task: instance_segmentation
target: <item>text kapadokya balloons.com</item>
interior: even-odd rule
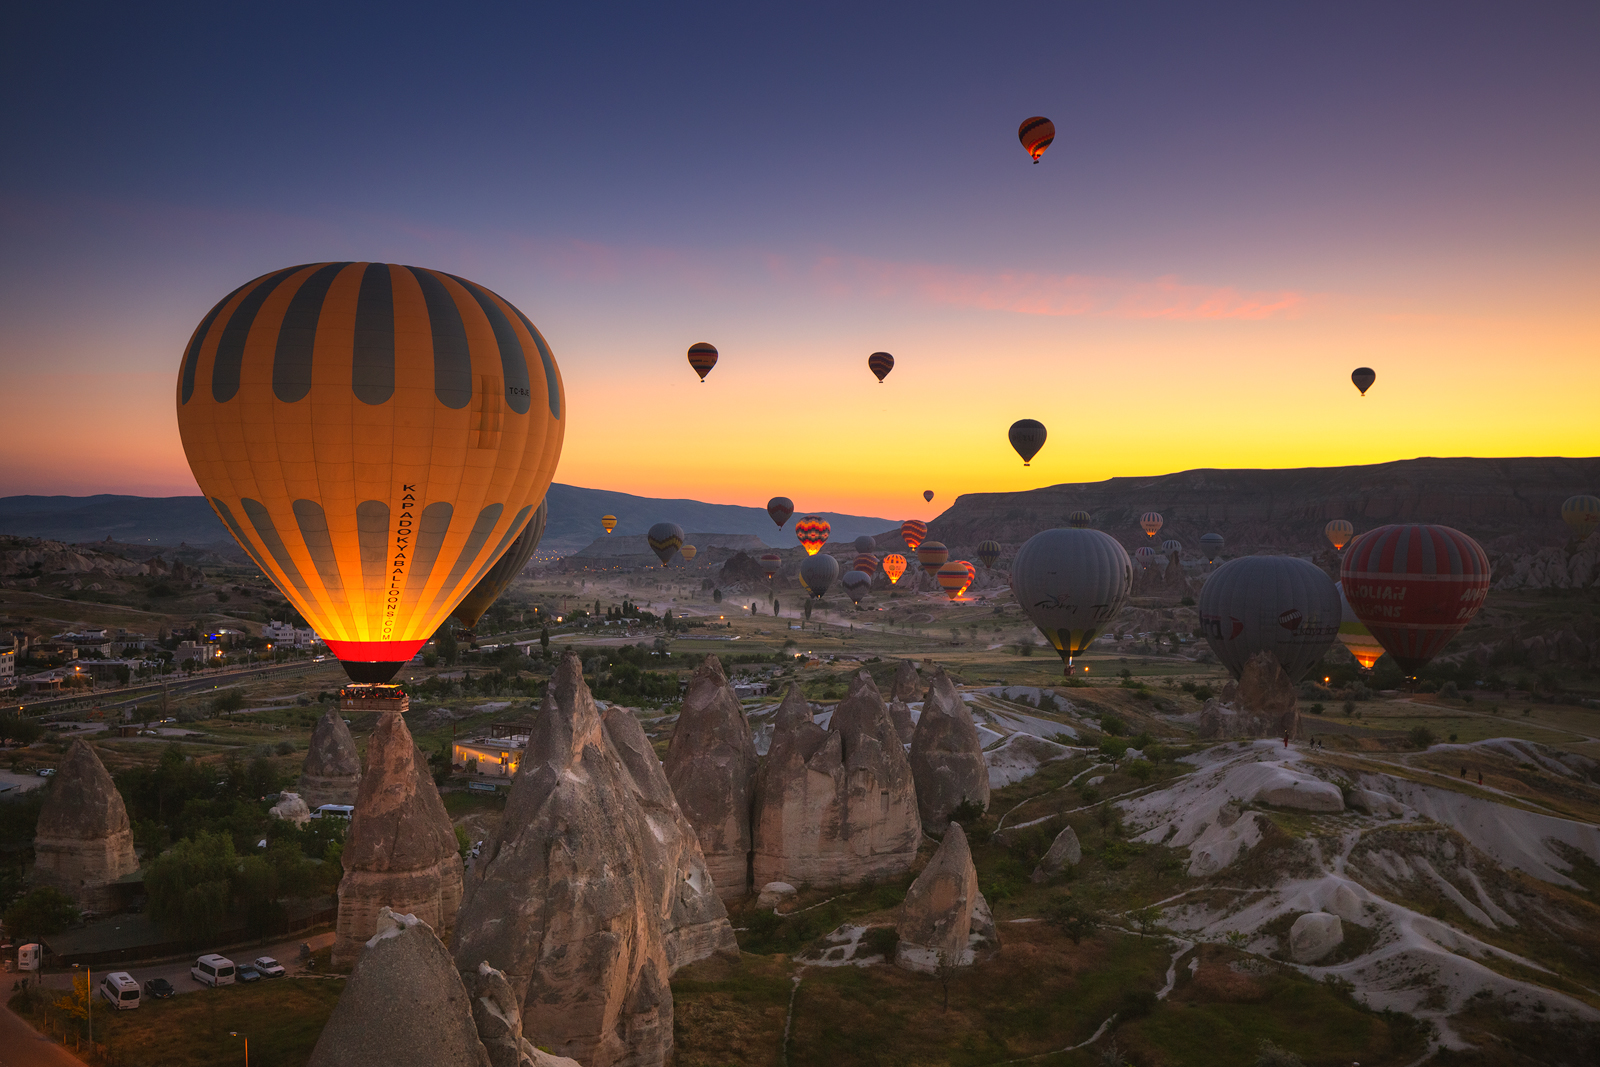
[[[683,545],[685,536],[683,529],[675,523],[661,522],[651,526],[647,532],[647,544],[665,567],[673,556],[679,552]]]
[[[790,498],[779,496],[770,499],[766,507],[769,516],[780,529],[794,513],[794,504]]]
[[[1227,562],[1210,575],[1201,590],[1199,605],[1201,630],[1215,654],[1237,680],[1249,659],[1262,651],[1272,652],[1292,682],[1298,683],[1329,648],[1338,634],[1342,614],[1339,595],[1332,580],[1319,568],[1306,560],[1285,556],[1247,556]]]
[[[893,368],[894,364],[894,357],[886,352],[874,352],[868,358],[869,369],[881,384]]]
[[[1025,120],[1019,125],[1018,134],[1019,140],[1032,159],[1033,163],[1037,164],[1044,153],[1052,144],[1056,131],[1052,121],[1042,116],[1034,116]]]
[[[882,560],[882,567],[886,576],[890,579],[891,585],[896,584],[907,568],[908,562],[905,557],[899,554],[890,554]]]
[[[698,375],[703,385],[706,377],[718,362],[719,354],[715,346],[705,342],[700,342],[693,345],[688,349],[687,358],[692,368]]]
[[[840,568],[837,560],[831,554],[823,553],[807,557],[800,565],[799,577],[802,584],[814,598],[822,598],[839,574]]]
[[[1011,567],[1011,587],[1019,605],[1063,659],[1065,675],[1072,673],[1072,661],[1110,624],[1126,600],[1132,585],[1132,564],[1124,548],[1104,532],[1086,529],[1050,529],[1035,535],[1019,549]]]
[[[1034,419],[1022,419],[1013,423],[1008,432],[1008,438],[1011,445],[1024,461],[1024,467],[1029,466],[1033,457],[1038,453],[1045,443],[1047,436],[1047,430],[1043,424]]]
[[[548,501],[542,501],[533,516],[505,553],[484,575],[452,612],[452,616],[470,633],[474,631],[483,614],[504,592],[509,585],[522,571],[534,554],[542,537],[548,518]]]
[[[808,516],[796,522],[794,529],[797,539],[808,554],[814,556],[826,545],[831,529],[830,523],[817,516]]]
[[[1380,527],[1357,538],[1346,553],[1339,572],[1344,594],[1354,612],[1408,677],[1424,668],[1479,611],[1487,594],[1491,570],[1485,552],[1475,540],[1455,529],[1439,525],[1397,524]]]
[[[254,279],[227,296],[201,320],[181,359],[176,394],[179,434],[199,487],[237,541],[323,639],[356,682],[385,682],[421,647],[527,526],[554,476],[565,430],[565,401],[559,373],[547,343],[520,309],[480,285],[443,272],[389,264],[340,262],[295,266]]]

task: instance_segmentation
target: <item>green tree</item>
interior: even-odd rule
[[[231,714],[243,709],[245,705],[245,695],[242,690],[235,688],[226,691],[214,698],[211,705],[214,713],[219,714]]]
[[[1074,944],[1080,943],[1082,938],[1092,932],[1097,923],[1094,917],[1083,909],[1069,896],[1059,896],[1048,905],[1046,921],[1071,938]]]
[[[60,890],[52,887],[41,887],[32,890],[13,903],[3,914],[7,932],[16,940],[46,936],[59,932],[79,921],[79,913],[72,899]]]
[[[435,648],[442,662],[449,667],[455,665],[459,656],[459,648],[455,635],[452,624],[447,621],[435,635]]]
[[[221,927],[229,913],[234,893],[234,879],[239,870],[239,861],[232,839],[225,833],[200,832],[195,838],[180,841],[146,868],[146,889],[151,917],[170,934],[187,938],[195,938]]]
[[[548,627],[546,626],[541,628],[539,640],[543,654],[547,659],[549,655],[550,637]]]
[[[723,601],[723,596],[720,589],[714,589],[713,594],[713,602],[719,604]]]

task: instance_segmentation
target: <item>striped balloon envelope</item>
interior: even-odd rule
[[[698,374],[702,384],[708,374],[714,367],[718,360],[718,350],[711,344],[704,342],[700,342],[689,347],[687,355],[688,361],[694,371]]]
[[[884,572],[889,578],[892,585],[896,584],[907,568],[908,562],[905,557],[899,554],[890,554],[883,559],[882,564]]]
[[[870,577],[875,573],[879,564],[878,556],[870,553],[860,553],[853,559],[852,569],[863,572]]]
[[[808,555],[815,555],[826,545],[831,529],[830,523],[817,516],[808,516],[795,523],[795,534]]]
[[[1576,495],[1567,499],[1562,505],[1561,514],[1564,521],[1574,533],[1578,541],[1584,541],[1600,524],[1600,498],[1590,495]]]
[[[692,561],[696,556],[698,551],[696,546],[692,544],[683,544],[679,550],[683,558],[687,562]]]
[[[906,520],[902,525],[901,530],[902,538],[908,549],[914,552],[925,539],[927,534],[927,524],[919,520]]]
[[[845,573],[841,581],[842,586],[854,604],[859,607],[862,600],[871,588],[871,576],[859,570],[852,570]]]
[[[1490,564],[1478,542],[1453,528],[1438,525],[1397,524],[1380,527],[1357,538],[1345,555],[1340,574],[1343,593],[1353,611],[1406,675],[1413,676],[1430,662],[1468,624],[1482,606],[1490,581]]]
[[[998,560],[1001,553],[1001,546],[995,540],[986,540],[979,543],[975,553],[986,568],[991,569]]]
[[[1325,535],[1336,551],[1342,549],[1352,536],[1354,531],[1353,525],[1348,520],[1336,519],[1327,523],[1324,529]]]
[[[919,562],[925,572],[931,576],[936,576],[938,571],[949,559],[948,547],[939,541],[923,541],[915,552]]]
[[[1019,126],[1018,134],[1019,140],[1032,159],[1033,163],[1037,164],[1044,153],[1051,145],[1056,132],[1053,122],[1046,117],[1034,116],[1023,121]]]
[[[1150,566],[1155,560],[1157,556],[1157,552],[1147,544],[1146,546],[1141,546],[1134,552],[1134,559],[1140,566]]]
[[[468,633],[472,634],[482,616],[526,566],[536,550],[544,532],[548,518],[548,501],[542,501],[533,517],[500,559],[491,567],[452,612],[452,617],[459,621]]]
[[[794,504],[789,498],[778,496],[770,499],[766,507],[769,516],[780,529],[794,513]]]
[[[1181,555],[1182,549],[1182,543],[1175,539],[1168,539],[1163,542],[1161,548],[1163,553],[1169,556],[1177,554]]]
[[[1143,514],[1139,521],[1140,528],[1144,531],[1147,536],[1154,537],[1164,524],[1163,517],[1158,513],[1151,511]]]
[[[1370,671],[1384,653],[1384,649],[1371,632],[1355,615],[1343,593],[1342,583],[1336,583],[1340,595],[1342,614],[1338,637],[1340,641],[1354,657],[1362,669]]]
[[[940,566],[933,574],[950,601],[958,599],[970,583],[967,567],[958,561],[951,561]]]
[[[683,546],[685,535],[681,527],[673,523],[661,522],[651,526],[647,532],[647,542],[664,567]]]
[[[1223,536],[1215,532],[1208,532],[1200,538],[1201,547],[1208,563],[1213,563],[1224,547],[1225,543]]]
[[[962,591],[965,592],[972,584],[976,579],[976,569],[972,563],[964,561],[957,561],[964,567],[967,573],[967,582]]]
[[[430,638],[527,526],[554,476],[566,425],[562,382],[549,347],[528,318],[502,297],[470,281],[443,272],[389,264],[342,262],[295,266],[254,279],[229,294],[205,315],[183,353],[175,392],[182,444],[201,490],[234,537],[359,682],[385,682]]]
[[[1087,511],[1079,510],[1072,512],[1069,516],[1068,522],[1070,528],[1081,529],[1089,528],[1092,522],[1092,517]]]
[[[601,524],[606,535],[610,535],[618,524],[616,516],[612,515],[606,515],[601,518]]]
[[[782,557],[775,553],[767,553],[759,557],[759,564],[764,574],[771,581],[781,567]]]
[[[869,370],[873,373],[881,384],[894,366],[894,359],[892,355],[886,352],[874,352],[869,356],[868,361]]]

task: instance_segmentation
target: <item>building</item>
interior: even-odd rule
[[[489,735],[457,740],[452,743],[452,764],[457,769],[470,771],[480,776],[510,778],[517,773],[528,742],[527,724],[518,723],[496,723],[491,725]]]
[[[185,662],[193,661],[197,667],[211,666],[219,661],[223,653],[221,646],[209,641],[187,641],[180,643],[174,655],[174,666],[181,667]]]
[[[16,682],[15,669],[16,665],[16,652],[10,649],[0,651],[0,690],[7,690],[13,688]]]
[[[321,643],[320,639],[311,628],[298,628],[284,621],[271,620],[262,628],[262,637],[276,645],[301,649],[309,649]]]

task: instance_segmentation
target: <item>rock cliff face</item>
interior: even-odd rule
[[[399,711],[384,713],[368,742],[368,761],[343,851],[344,876],[338,890],[339,903],[333,959],[335,967],[354,964],[363,943],[373,935],[379,912],[385,907],[414,916],[448,939],[462,896],[462,865],[454,830],[431,777]]]
[[[930,973],[937,970],[942,960],[959,967],[972,964],[978,956],[999,946],[987,903],[978,888],[976,873],[966,836],[959,824],[950,823],[938,851],[913,883],[903,903],[897,926],[899,937],[895,963],[908,969]]]
[[[838,851],[845,825],[843,760],[836,736],[830,751],[824,752],[831,734],[815,723],[811,709],[797,686],[791,685],[774,718],[772,738],[756,789],[753,868],[755,885],[762,886],[776,882],[826,884],[818,879],[825,866],[831,871],[838,865],[823,862],[823,853]]]
[[[684,697],[665,761],[665,772],[681,810],[693,826],[719,895],[725,900],[742,898],[749,889],[752,790],[758,759],[751,730],[740,704],[716,657],[710,655],[692,677]]]
[[[603,715],[605,738],[628,772],[647,830],[639,839],[644,859],[644,872],[659,903],[659,917],[670,974],[682,966],[718,954],[737,959],[739,949],[724,906],[716,890],[694,830],[677,803],[661,763],[637,719],[627,708],[612,706]]]
[[[663,902],[659,885],[645,872],[648,859],[640,843],[652,832],[636,797],[636,782],[606,739],[605,725],[583,680],[579,658],[569,650],[559,663],[509,796],[501,825],[474,865],[453,943],[458,969],[471,973],[484,963],[503,973],[521,1010],[521,1033],[532,1043],[591,1067],[661,1067],[672,1058],[673,1011],[661,917]]]
[[[970,712],[943,668],[939,668],[932,679],[910,747],[909,762],[914,778],[921,820],[924,826],[937,826],[948,822],[955,809],[964,801],[975,803],[987,810],[990,798],[989,775],[980,740]]]
[[[367,941],[308,1062],[308,1067],[400,1067],[411,1064],[445,1067],[491,1067],[490,1058],[478,1036],[467,991],[446,949],[427,924],[413,916],[382,908],[374,918],[374,935]]]
[[[914,702],[918,699],[920,687],[920,678],[916,667],[908,660],[902,660],[897,667],[889,700],[904,703]]]
[[[88,742],[80,738],[72,742],[45,797],[36,829],[34,883],[59,889],[72,897],[81,910],[104,912],[113,909],[119,901],[109,884],[138,869],[125,805],[110,775]]]
[[[324,714],[314,729],[297,789],[310,810],[325,804],[354,805],[359,790],[361,778],[360,758],[353,738],[338,708],[333,708]]]
[[[1593,587],[1600,583],[1600,536],[1592,535],[1579,546],[1548,547],[1533,553],[1502,557],[1496,561],[1494,588],[1499,589],[1580,589]]]
[[[1272,652],[1264,650],[1247,661],[1239,682],[1228,681],[1224,686],[1221,697],[1207,700],[1200,715],[1199,734],[1202,739],[1222,739],[1297,736],[1299,729],[1296,689]]]

